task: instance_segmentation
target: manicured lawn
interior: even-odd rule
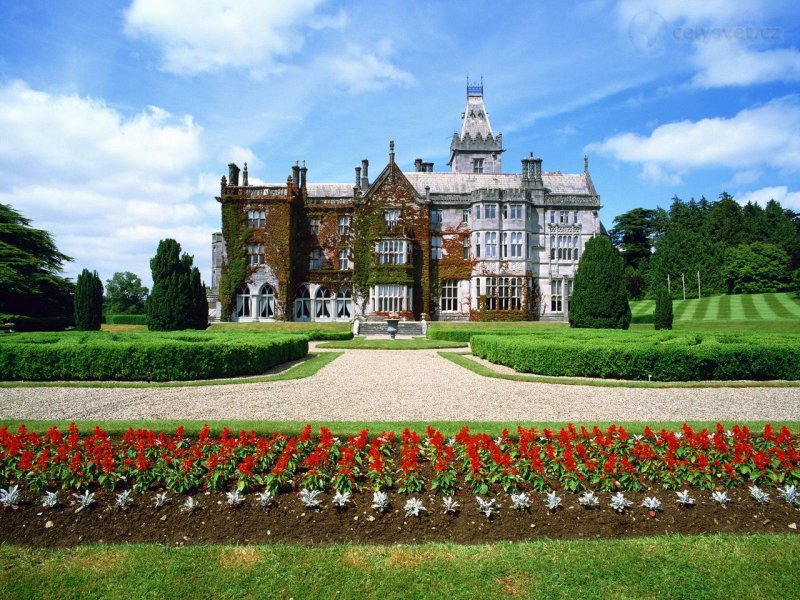
[[[468,347],[468,343],[458,342],[453,342],[441,340],[430,340],[425,338],[399,339],[379,339],[358,337],[351,340],[327,342],[320,343],[318,347],[323,348],[346,349],[364,349],[397,350],[439,349],[448,348],[463,348]]]
[[[378,546],[346,545],[312,548],[275,544],[268,546],[202,546],[174,548],[153,545],[91,546],[63,549],[36,549],[0,545],[0,562],[4,567],[0,582],[0,597],[11,598],[237,598],[243,597],[286,598],[584,598],[789,598],[797,592],[797,566],[800,562],[800,545],[796,534],[781,535],[665,537],[592,541],[545,541],[475,545],[427,544],[416,546]]]
[[[700,299],[680,300],[673,301],[673,309],[675,321],[739,321],[745,320],[770,321],[800,321],[800,300],[792,293],[772,293],[770,294],[736,295],[725,295],[705,297]],[[630,302],[634,322],[651,322],[655,304],[653,300],[644,300]]]

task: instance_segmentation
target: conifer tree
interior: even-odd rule
[[[673,325],[673,308],[671,296],[665,288],[661,287],[656,294],[654,316],[654,327],[656,330],[665,329],[671,330]]]
[[[624,272],[624,261],[607,236],[598,236],[587,242],[575,276],[573,294],[570,302],[569,319],[571,327],[627,329],[630,325],[631,315],[625,283]]]
[[[74,304],[74,317],[76,330],[99,330],[102,322],[103,304],[103,285],[96,271],[91,272],[84,268],[76,281]]]
[[[152,291],[147,301],[147,317],[149,330],[165,331],[191,328],[204,329],[207,325],[207,304],[204,287],[200,279],[199,269],[192,266],[193,258],[185,253],[181,256],[181,246],[173,239],[165,239],[160,242],[155,256],[150,262],[153,281]]]

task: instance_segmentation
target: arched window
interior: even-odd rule
[[[348,288],[344,287],[339,290],[336,297],[336,313],[337,319],[348,320],[352,317],[353,311],[353,306],[352,293]]]
[[[274,318],[275,314],[275,305],[274,290],[270,285],[265,283],[260,290],[258,298],[258,308],[259,312],[258,314],[259,318],[265,319]]]
[[[251,298],[249,286],[246,284],[242,284],[237,291],[236,302],[236,314],[237,318],[247,317],[251,317]]]
[[[295,320],[300,321],[308,321],[311,317],[311,303],[310,292],[308,284],[304,284],[298,288],[294,305],[295,306],[294,315]]]
[[[329,289],[324,286],[320,286],[315,295],[315,319],[330,319],[333,311],[332,312],[333,297]]]

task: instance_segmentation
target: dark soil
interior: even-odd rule
[[[428,511],[420,517],[405,517],[403,507],[408,496],[390,493],[391,508],[384,514],[371,509],[372,493],[353,494],[352,504],[343,510],[331,505],[329,494],[322,494],[323,506],[319,511],[306,509],[295,494],[280,494],[271,508],[260,507],[253,493],[237,508],[228,508],[223,493],[202,493],[195,496],[201,507],[190,515],[181,509],[185,497],[172,496],[170,503],[160,509],[153,506],[154,492],[134,496],[134,504],[124,511],[114,506],[114,494],[96,492],[97,503],[81,511],[64,490],[59,493],[62,505],[46,510],[39,505],[41,495],[25,491],[16,509],[0,510],[0,542],[32,546],[64,547],[85,543],[147,542],[174,545],[203,544],[261,544],[275,542],[320,545],[347,542],[372,544],[411,543],[446,541],[468,544],[508,540],[617,538],[665,534],[758,533],[798,533],[791,525],[800,523],[800,510],[781,501],[773,489],[769,505],[756,505],[746,488],[729,491],[731,504],[724,508],[711,500],[709,491],[692,492],[698,504],[689,509],[678,506],[673,492],[624,493],[635,504],[622,515],[608,507],[609,494],[600,494],[601,506],[590,510],[579,505],[575,494],[562,493],[564,507],[550,513],[543,504],[544,494],[533,494],[531,511],[514,511],[508,496],[500,495],[497,500],[502,508],[489,519],[479,512],[474,495],[458,496],[461,507],[459,514],[443,514],[440,495],[419,495]],[[657,495],[664,508],[652,518],[640,504],[647,495]]]

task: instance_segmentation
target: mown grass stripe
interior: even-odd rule
[[[775,318],[793,318],[792,313],[781,304],[777,299],[774,294],[765,294],[763,297],[763,301],[766,309],[773,313]]]
[[[706,320],[710,305],[710,298],[702,298],[695,301],[696,303],[694,312],[691,319],[698,320]]]
[[[716,318],[719,320],[731,320],[731,296],[724,295],[720,297],[718,305],[717,313]]]
[[[780,293],[782,294],[773,294],[772,296],[774,300],[790,313],[790,318],[796,319],[800,317],[800,298],[794,296],[790,294]]]
[[[704,317],[704,320],[718,320],[719,304],[722,296],[712,296],[708,298],[707,307]]]
[[[655,300],[644,300],[631,303],[632,315],[637,316],[642,316],[652,314],[654,310],[655,304]]]
[[[692,318],[689,315],[690,309],[694,310],[693,301],[691,300],[682,300],[674,302],[674,307],[673,314],[675,320],[688,320]]]
[[[742,295],[741,298],[742,305],[744,313],[744,317],[747,319],[760,319],[761,317],[753,299],[752,295]]]

